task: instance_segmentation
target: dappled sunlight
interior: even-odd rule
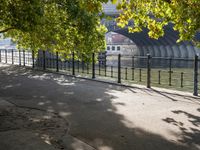
[[[41,134],[41,139],[45,141],[44,142],[50,145],[52,145],[51,140],[52,140],[50,136],[45,134],[43,134],[42,136]]]
[[[54,142],[58,140],[57,139],[61,138],[63,134],[65,134],[68,129],[68,123],[59,116],[53,113],[46,112],[46,111],[29,107],[15,106],[11,106],[13,107],[5,107],[0,109],[0,123],[0,138],[2,143],[2,140],[1,133],[6,133],[7,137],[4,137],[10,142],[14,141],[16,142],[18,141],[22,143],[26,145],[29,144],[23,141],[32,140],[31,142],[43,143],[43,142],[50,145],[55,145]],[[14,138],[10,138],[10,136],[12,137]],[[8,134],[10,133],[11,135]]]
[[[68,83],[64,82],[66,83],[60,82],[58,82],[59,85],[63,85],[66,86],[70,85],[70,86],[75,84],[73,83]]]
[[[41,106],[44,105],[46,104],[43,102],[40,102],[37,104]]]
[[[64,92],[65,95],[73,95],[75,93],[72,91],[70,92]]]
[[[59,115],[59,116],[63,117],[67,117],[71,115],[73,113],[69,112],[64,112],[62,111],[58,113]]]
[[[16,88],[16,86],[20,86],[22,84],[18,84],[14,85],[7,85],[1,88],[5,90],[6,89],[11,88],[15,86]]]
[[[179,130],[180,134],[176,134],[179,135],[178,141],[182,143],[193,144],[200,146],[200,112],[198,112],[199,107],[196,111],[192,110],[191,109],[187,111],[179,110],[174,110],[171,112],[175,115],[174,116],[173,118],[166,118],[162,120],[166,122],[166,123],[170,123],[169,124],[174,126]],[[172,133],[174,132],[172,131],[171,131]]]
[[[198,129],[196,129],[194,133],[190,127],[199,125],[198,120],[200,118],[194,117],[196,116],[185,114],[190,117],[189,121],[182,111],[180,111],[175,113],[180,113],[179,118],[176,117],[171,113],[174,107],[176,101],[173,103],[169,103],[170,99],[164,102],[161,102],[164,100],[160,100],[158,96],[154,93],[151,95],[155,95],[153,100],[152,98],[150,102],[149,100],[145,94],[139,96],[137,92],[134,96],[134,99],[131,97],[130,92],[126,91],[126,90],[122,92],[114,90],[109,90],[105,93],[112,95],[114,98],[110,100],[113,106],[117,109],[113,112],[124,117],[120,120],[127,128],[132,129],[139,128],[143,130],[152,134],[156,134],[161,136],[165,139],[171,141],[173,141],[179,143],[184,143],[183,139],[185,135],[186,137],[185,130],[193,135],[193,134],[197,134]],[[186,100],[185,107],[191,111],[196,114],[194,105],[195,103],[190,102],[188,105]],[[162,120],[169,123],[181,127],[179,128],[165,124]],[[177,103],[181,105],[181,101]],[[176,121],[172,118],[175,117],[176,119]],[[165,120],[161,118],[166,117]],[[163,105],[165,105],[165,108],[163,108]],[[159,109],[159,105],[161,109]]]
[[[43,80],[50,79],[50,77],[46,74],[42,74],[44,75],[29,75],[28,77],[31,79]]]
[[[98,147],[98,150],[115,150],[111,147],[107,146],[102,146]]]
[[[96,101],[99,102],[104,101],[100,98],[97,98]]]
[[[0,78],[1,85],[1,97],[19,106],[23,109],[27,107],[36,111],[43,111],[42,116],[35,113],[29,117],[30,124],[32,128],[37,129],[38,136],[47,144],[51,144],[57,148],[80,150],[89,150],[88,146],[93,150],[94,148],[98,150],[121,150],[125,149],[130,150],[134,148],[138,150],[153,150],[157,149],[168,150],[178,150],[176,149],[186,150],[190,149],[189,143],[184,144],[184,140],[179,139],[180,136],[197,136],[199,131],[198,115],[196,113],[200,113],[199,105],[195,103],[186,103],[182,101],[174,101],[157,93],[134,88],[131,89],[123,87],[97,82],[61,75],[49,73],[44,73],[40,71],[32,71],[22,76],[26,70],[21,71],[14,67],[15,73],[8,77],[0,71],[0,75],[4,78]],[[193,111],[187,114],[176,110],[189,110]],[[190,129],[190,132],[183,131],[183,128]],[[6,85],[10,88],[3,89]],[[194,144],[199,145],[198,141]],[[9,80],[8,83],[3,81]],[[182,117],[176,118],[177,115]],[[177,128],[178,125],[182,130]],[[14,85],[21,84],[18,86]]]
[[[55,111],[52,106],[48,106],[47,111],[52,113],[55,112]]]

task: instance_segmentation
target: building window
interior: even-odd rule
[[[112,46],[112,51],[115,51],[115,46]]]
[[[117,46],[117,51],[120,51],[120,46]]]
[[[107,46],[107,50],[109,51],[110,50],[110,46]]]

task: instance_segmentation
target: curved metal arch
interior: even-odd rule
[[[169,40],[165,37],[159,40],[158,41],[150,38],[149,37],[147,33],[147,29],[139,33],[128,33],[128,30],[126,29],[122,29],[120,30],[112,31],[120,34],[121,34],[127,37],[133,41],[134,42],[135,42],[138,47],[145,46],[146,46],[146,47],[150,52],[153,56],[158,56],[158,54],[156,54],[156,50],[157,51],[161,52],[159,53],[160,57],[163,50],[164,47],[164,52],[165,51],[167,51],[166,47],[167,45],[171,45],[171,41],[170,43]],[[165,52],[165,56],[167,53]],[[164,46],[162,47],[160,46]],[[172,49],[171,50],[172,52]]]
[[[149,38],[148,34],[148,30],[146,29],[139,33],[129,33],[127,29],[119,29],[111,31],[125,36],[130,39],[135,43],[138,48],[140,55],[146,55],[147,52],[149,52],[153,55],[151,56],[161,56],[165,55],[165,57],[170,57],[170,55],[171,53],[171,56],[180,57],[192,57],[190,56],[194,54],[190,54],[195,52],[195,51],[194,47],[191,42],[186,42],[176,43],[176,42],[178,38],[178,32],[174,31],[171,26],[167,26],[163,29],[165,30],[165,35],[157,40]],[[183,48],[184,46],[184,50],[182,50]]]
[[[129,33],[127,29],[126,30],[122,29],[121,30],[113,31],[114,32],[121,34],[127,37],[133,41],[135,43],[136,43],[137,46],[140,47],[140,51],[142,48],[143,52],[143,55],[146,55],[147,53],[151,53],[152,56],[155,56],[155,51],[156,51],[154,47],[155,44],[149,39],[151,38],[145,38],[148,36],[145,36],[145,33]],[[145,50],[144,48],[145,46]]]

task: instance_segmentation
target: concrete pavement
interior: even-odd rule
[[[156,90],[134,87],[136,88],[128,88],[92,81],[39,71],[34,71],[30,69],[21,68],[17,66],[0,65],[0,146],[0,150],[18,150],[20,145],[25,146],[20,149],[44,149],[91,150],[157,150],[200,150],[200,97],[193,97],[189,94],[181,92],[176,92],[169,94],[161,89]]]

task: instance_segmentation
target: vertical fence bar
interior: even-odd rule
[[[147,88],[151,88],[151,58],[150,54],[147,54]]]
[[[88,61],[86,66],[87,68],[87,74],[89,74],[89,62]]]
[[[35,68],[35,63],[34,58],[35,60],[34,56],[35,58],[34,50],[32,50],[32,68]]]
[[[25,66],[25,50],[23,50],[23,66]]]
[[[111,78],[113,78],[113,66],[111,66]]]
[[[183,77],[184,73],[182,71],[181,73],[181,88],[183,88]]]
[[[58,58],[59,60],[58,56],[58,52],[56,52],[56,72],[59,72],[59,61]]]
[[[5,63],[7,63],[7,49],[5,49]]]
[[[75,75],[75,53],[73,51],[72,56],[72,75]]]
[[[30,57],[31,55],[29,51],[27,53],[27,64],[30,65],[30,60],[32,59]]]
[[[134,56],[132,56],[132,68],[136,67],[135,66],[134,60]]]
[[[139,72],[139,80],[141,83],[142,79],[142,69],[140,67]]]
[[[79,74],[80,65],[79,67],[80,63],[79,58],[78,56],[77,67],[78,72]]]
[[[52,68],[52,64],[53,58],[52,60],[52,55],[53,54],[49,53],[49,68]]]
[[[82,73],[84,73],[84,63],[83,54],[81,57],[82,61],[81,59],[82,63],[81,61],[82,70]]]
[[[104,69],[105,73],[105,78],[107,75],[107,67],[105,63],[105,69],[104,67],[105,71]]]
[[[158,73],[158,84],[161,84],[161,70],[159,70]]]
[[[0,52],[0,62],[2,62],[1,55],[1,49]]]
[[[93,52],[92,57],[92,77],[94,80],[95,76],[95,54]]]
[[[194,96],[198,96],[198,56],[196,53],[194,61],[194,89],[193,94]]]
[[[64,68],[66,72],[67,69],[67,59],[65,57],[64,66],[65,64]]]
[[[128,78],[127,75],[128,77],[128,71],[126,70],[128,70],[126,66],[125,71],[125,80],[129,79]]]
[[[118,57],[118,83],[121,83],[121,54],[119,54]]]
[[[19,48],[19,64],[21,67],[21,52]]]
[[[131,67],[132,71],[132,80],[134,80],[134,71],[135,67],[134,56],[132,56],[132,69]]]
[[[134,70],[136,69],[132,68],[132,80],[134,80]]]
[[[105,51],[104,64],[104,68],[105,74],[104,74],[106,78],[107,74],[107,53]]]
[[[46,51],[43,51],[43,70],[46,70]]]
[[[49,68],[49,53],[47,53],[46,62],[46,68]]]
[[[172,76],[172,58],[170,58],[169,61],[169,86],[173,85],[171,84]]]
[[[72,70],[70,68],[70,60],[68,58],[68,71]]]
[[[12,48],[11,54],[12,56],[11,55],[12,59],[12,64],[14,64],[14,58],[13,53],[14,53]]]
[[[101,74],[101,65],[99,60],[99,77]]]
[[[40,61],[39,54],[39,50],[37,53],[37,65],[36,63],[37,67],[40,67]]]

